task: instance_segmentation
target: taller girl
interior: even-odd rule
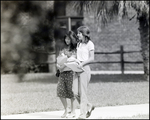
[[[91,77],[91,70],[89,64],[90,63],[94,60],[94,45],[90,38],[90,32],[89,28],[85,26],[82,26],[77,29],[77,34],[78,38],[80,41],[77,46],[77,59],[81,62],[80,67],[82,67],[84,70],[84,72],[78,73],[78,79],[79,84],[78,89],[78,93],[76,92],[77,95],[76,96],[77,99],[80,104],[80,114],[79,119],[83,119],[88,118],[91,114],[92,110],[94,110],[94,106],[90,103],[88,102],[87,93],[88,84],[89,84]]]

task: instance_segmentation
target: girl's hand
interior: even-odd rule
[[[62,72],[63,68],[61,65],[58,64],[56,65],[58,69]]]
[[[81,63],[79,63],[78,68],[83,68],[83,64]]]
[[[56,66],[59,70],[60,66],[59,63],[58,65],[57,63]]]

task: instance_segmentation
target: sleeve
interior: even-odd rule
[[[90,40],[88,47],[89,51],[96,49],[95,48],[94,43],[91,41]]]

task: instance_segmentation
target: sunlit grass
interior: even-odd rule
[[[62,110],[63,106],[60,100],[57,96],[56,94],[57,82],[57,78],[53,77],[47,77],[49,76],[45,77],[41,77],[31,80],[24,81],[19,83],[14,80],[16,78],[10,77],[2,77],[1,84],[1,114],[3,115],[10,114],[25,113],[38,112],[45,111]],[[95,82],[91,82],[89,85],[88,90],[88,97],[90,102],[96,106],[110,106],[123,105],[136,104],[140,104],[149,103],[149,82],[145,81],[133,82],[106,82],[99,81]],[[79,108],[79,105],[76,101],[77,105],[77,108]],[[67,102],[70,104],[70,101]]]

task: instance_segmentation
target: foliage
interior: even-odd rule
[[[125,17],[130,17],[128,16],[130,12],[131,11],[133,10],[133,7],[137,13],[138,17],[139,16],[143,14],[146,14],[148,24],[149,22],[149,2],[147,1],[116,1],[105,1],[101,0],[103,1],[75,1],[70,3],[78,12],[83,9],[87,11],[94,11],[97,19],[98,18],[103,24],[105,24],[113,18],[118,16],[119,21],[120,20]]]
[[[1,1],[1,11],[2,9],[1,20],[2,25],[1,28],[1,42],[2,46],[1,63],[1,73],[7,73],[11,72],[15,69],[16,73],[20,73],[22,74],[26,71],[20,69],[24,68],[24,61],[28,61],[29,62],[34,60],[35,56],[33,52],[31,54],[32,48],[32,46],[37,45],[41,42],[47,45],[51,45],[49,47],[49,51],[53,50],[53,21],[54,16],[53,15],[53,10],[52,8],[53,2],[49,1]],[[17,70],[16,68],[20,67]]]
[[[81,8],[87,11],[93,11],[96,13],[95,15],[99,22],[103,23],[104,26],[116,16],[121,23],[122,18],[126,18],[130,20],[131,20],[134,18],[136,18],[139,23],[139,28],[141,40],[141,44],[143,60],[144,64],[143,63],[144,68],[145,78],[146,79],[149,81],[149,2],[147,1],[129,1],[123,0],[125,1],[74,1],[72,4],[72,5],[77,11],[80,10],[81,10]],[[133,11],[136,13],[132,16],[130,16]]]

